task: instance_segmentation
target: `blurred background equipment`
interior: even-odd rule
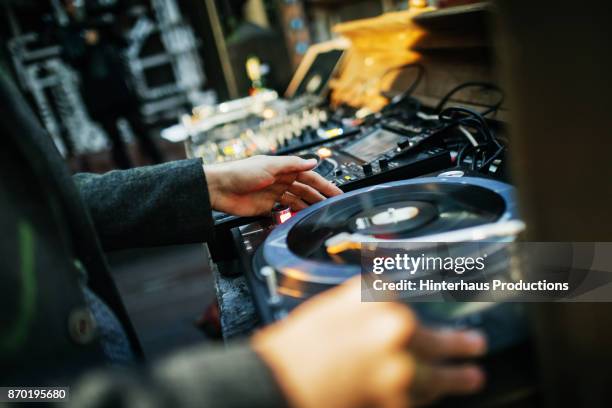
[[[341,0],[325,1],[237,0],[204,0],[205,9],[201,10],[195,6],[184,7],[190,9],[190,15],[197,16],[199,24],[194,26],[201,36],[207,35],[210,43],[203,46],[210,49],[209,59],[218,69],[208,72],[210,80],[214,83],[226,85],[215,88],[221,100],[238,98],[247,95],[249,82],[245,67],[247,59],[257,56],[266,72],[265,86],[281,92],[285,90],[294,71],[311,45],[330,40],[336,37],[332,32],[332,27],[339,22],[374,16],[384,12],[406,8],[408,4],[405,0],[362,0],[358,2]],[[192,3],[188,0],[182,0],[182,3]]]
[[[341,68],[343,55],[347,46],[346,41],[339,39],[311,46],[295,73],[285,93],[286,99],[279,99],[274,91],[252,88],[254,94],[248,97],[210,107],[206,105],[194,108],[192,116],[184,115],[181,124],[165,129],[162,135],[174,139],[186,139],[187,156],[192,157],[203,157],[205,164],[243,158],[258,154],[273,154],[287,151],[349,133],[352,127],[341,120],[333,119],[326,104],[330,81]],[[260,60],[252,58],[247,61],[247,68],[254,83],[262,84]]]
[[[10,36],[6,43],[20,85],[30,96],[36,106],[42,122],[54,141],[59,151],[64,155],[80,154],[100,149],[106,146],[107,142],[100,130],[92,121],[84,105],[80,91],[78,74],[71,70],[68,64],[61,59],[62,48],[56,43],[46,43],[37,32],[29,31],[26,23],[18,19],[19,13],[12,3],[4,3],[6,27],[10,27]],[[57,18],[66,16],[57,8]]]
[[[344,55],[350,44],[345,38],[338,38],[336,39],[318,43],[309,47],[292,77],[284,96],[287,98],[292,98],[310,94],[318,95],[325,98],[330,83],[337,74],[342,71]]]
[[[6,23],[0,34],[6,41],[8,55],[23,91],[30,96],[40,117],[61,152],[70,157],[98,152],[111,144],[118,146],[133,140],[135,135],[141,140],[150,162],[161,161],[161,156],[148,137],[149,132],[168,120],[172,120],[192,105],[214,100],[214,94],[202,91],[205,79],[197,43],[191,28],[183,22],[176,0],[135,1],[119,0],[101,2],[91,1],[52,0],[41,2],[19,1],[4,1],[0,17]],[[123,168],[131,163],[128,152],[114,149],[115,161]]]
[[[5,50],[22,88],[29,96],[38,114],[60,150],[75,168],[103,171],[118,165],[143,164],[185,156],[180,147],[159,139],[159,131],[196,107],[211,106],[220,101],[247,95],[255,89],[272,89],[291,98],[304,92],[306,85],[317,88],[318,74],[304,71],[300,61],[310,59],[314,44],[329,40],[342,41],[331,30],[339,22],[374,16],[381,13],[406,8],[409,2],[396,0],[363,0],[358,3],[341,1],[210,0],[44,0],[3,0],[0,17],[5,22],[0,29],[0,37],[7,46]],[[97,65],[74,54],[88,55],[90,48],[106,49],[96,54],[104,56],[116,72],[104,83],[97,84],[104,92],[92,91],[85,68]],[[329,52],[325,69],[329,70],[339,60],[335,50]],[[250,78],[246,68],[257,61],[257,81]],[[115,165],[105,162],[105,152],[113,147]],[[140,152],[130,145],[139,140]],[[84,50],[74,45],[80,42],[88,45]],[[109,109],[100,109],[105,99]],[[313,77],[308,81],[302,81],[304,75]],[[328,87],[327,81],[321,81],[320,86]],[[297,90],[296,83],[301,83],[303,88]]]
[[[137,93],[143,101],[142,110],[147,122],[154,123],[158,121],[174,119],[178,114],[184,112],[184,107],[212,100],[213,95],[202,93],[201,89],[206,79],[197,49],[201,40],[196,40],[192,28],[185,22],[176,0],[151,0],[151,13],[139,14],[128,33],[129,44],[126,51],[127,60]]]

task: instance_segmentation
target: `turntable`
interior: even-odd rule
[[[377,185],[356,190],[321,202],[297,213],[278,226],[271,221],[257,222],[233,229],[234,240],[239,244],[239,251],[258,313],[265,324],[282,318],[292,309],[305,300],[360,273],[360,247],[365,242],[406,241],[428,242],[473,241],[484,232],[491,238],[513,239],[522,224],[518,218],[512,186],[492,179],[472,177],[444,177],[420,178]],[[471,303],[414,303],[413,306],[422,320],[429,324],[480,329],[488,335],[491,349],[498,350],[512,345],[524,339],[526,331],[521,306],[517,304]]]

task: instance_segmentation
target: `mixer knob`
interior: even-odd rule
[[[362,169],[365,175],[371,175],[372,173],[372,166],[370,163],[366,163],[362,165]]]
[[[389,165],[388,159],[384,158],[383,158],[379,160],[379,167],[381,171],[384,171],[388,169],[388,163]]]
[[[303,133],[305,136],[305,138],[310,139],[313,137],[314,132],[312,127],[310,126],[306,126]]]
[[[404,140],[397,143],[398,148],[402,149],[410,145],[410,141],[408,140]]]
[[[322,110],[319,113],[318,118],[321,124],[326,125],[328,122],[328,115],[326,111]]]
[[[335,175],[337,176],[341,176],[343,174],[343,170],[341,169],[339,169],[335,171]]]

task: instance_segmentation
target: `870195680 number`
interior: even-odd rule
[[[69,397],[69,387],[0,387],[0,402],[20,402],[43,401],[66,401]]]

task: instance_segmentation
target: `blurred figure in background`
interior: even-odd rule
[[[132,163],[117,125],[118,118],[124,118],[128,121],[142,151],[153,163],[162,163],[162,154],[149,136],[149,130],[140,115],[138,98],[126,80],[127,73],[121,58],[121,50],[127,46],[119,19],[106,8],[94,14],[92,7],[88,9],[75,0],[64,0],[64,5],[70,20],[69,24],[59,28],[57,36],[62,49],[62,58],[80,73],[82,96],[92,119],[99,123],[112,142],[112,156],[115,163],[119,168],[132,168]],[[119,10],[117,1],[113,9]]]

